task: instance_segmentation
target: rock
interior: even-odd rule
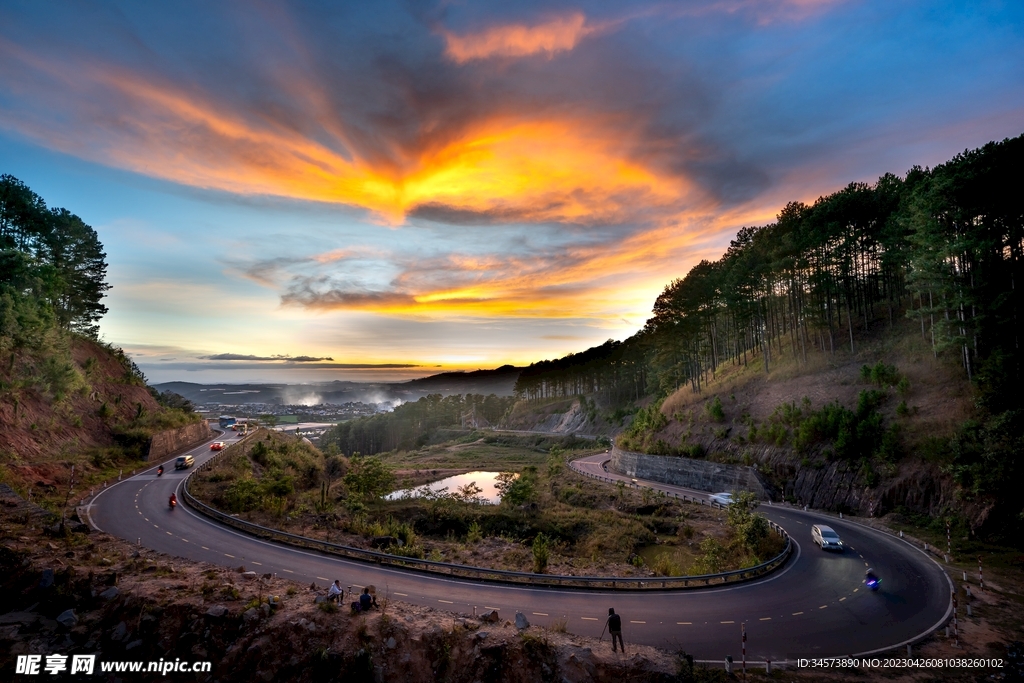
[[[227,607],[220,605],[214,605],[207,610],[206,615],[211,617],[218,618],[222,617],[226,615],[228,611]]]
[[[59,615],[56,620],[67,628],[69,629],[74,627],[78,623],[78,619],[73,609],[69,609]]]
[[[268,603],[264,603],[259,607],[265,616],[269,616],[272,610],[272,606]]]
[[[397,645],[397,642],[394,637],[389,637],[385,643],[386,648],[394,650]]]
[[[122,621],[123,622],[119,622],[111,634],[111,639],[117,642],[123,641],[127,636],[128,632],[126,623]]]
[[[241,576],[247,580],[255,580],[258,576],[256,572],[252,571],[241,572]]]
[[[120,592],[117,586],[111,586],[98,595],[99,597],[105,600],[111,600],[117,597],[120,593]]]
[[[29,612],[10,612],[0,616],[0,625],[30,625],[35,623],[41,619],[41,615]]]
[[[377,536],[372,539],[371,543],[372,547],[379,549],[384,549],[392,545],[398,545],[398,538],[391,536]]]
[[[104,566],[110,566],[114,563],[108,558],[104,557],[100,559],[100,564]]]
[[[516,612],[515,619],[515,625],[517,629],[522,630],[529,628],[530,624],[526,617],[520,612]]]
[[[86,524],[82,523],[79,523],[71,525],[70,529],[72,533],[87,534],[91,533],[91,528]]]
[[[132,650],[137,648],[143,645],[143,640],[139,639],[131,642],[126,646],[126,650]]]
[[[250,608],[243,613],[242,618],[247,622],[251,622],[257,620],[259,617],[259,613],[256,608]]]
[[[43,589],[51,588],[54,584],[55,577],[53,569],[48,568],[43,571],[42,576],[40,580],[39,587]]]
[[[317,630],[315,622],[309,622],[306,626],[307,630],[312,633],[316,631]]]
[[[479,640],[483,640],[487,638],[489,636],[489,632],[485,631],[480,631],[475,634],[475,637]]]
[[[315,597],[315,604],[319,604],[322,603],[327,602],[328,597],[321,595],[319,595]]]
[[[500,620],[500,616],[496,610],[489,610],[484,612],[479,615],[479,619],[483,622],[488,623],[498,623]]]

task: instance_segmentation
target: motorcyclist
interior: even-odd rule
[[[164,470],[164,468],[162,464],[158,466],[157,472],[158,476],[161,476],[163,474]]]
[[[879,582],[878,576],[877,576],[872,568],[868,568],[865,573],[865,584],[869,586],[876,586]]]
[[[169,504],[172,508],[176,506],[177,505],[177,501],[176,494],[172,492],[169,499]]]

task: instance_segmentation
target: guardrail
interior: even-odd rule
[[[787,541],[783,550],[777,557],[754,567],[707,575],[676,577],[612,577],[553,575],[492,569],[406,557],[342,545],[289,533],[243,520],[216,509],[195,498],[189,490],[190,479],[209,468],[220,454],[198,467],[185,478],[182,490],[184,502],[201,514],[215,521],[256,537],[294,547],[311,550],[356,561],[438,575],[495,583],[596,590],[667,590],[690,589],[744,582],[758,578],[775,570],[787,561],[794,545],[787,532],[781,527],[769,520],[769,527]]]

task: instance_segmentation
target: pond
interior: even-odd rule
[[[456,493],[463,486],[473,483],[482,490],[478,495],[481,501],[492,504],[500,503],[500,495],[495,487],[496,479],[500,472],[491,472],[475,471],[445,478],[420,487],[395,491],[386,496],[386,500],[396,500],[408,497],[419,497],[423,488],[427,488],[435,493],[447,488],[447,494]]]

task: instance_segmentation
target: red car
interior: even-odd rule
[[[224,448],[224,444],[225,443],[217,441],[219,442],[213,442],[210,447],[211,451],[212,450],[218,451],[223,449]]]

